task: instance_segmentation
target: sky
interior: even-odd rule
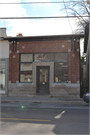
[[[2,27],[6,27],[7,31],[7,36],[15,36],[19,34],[20,32],[24,36],[49,35],[57,35],[72,34],[76,27],[75,22],[75,18],[68,18],[70,19],[64,18],[66,19],[62,18],[57,19],[53,18],[54,19],[14,19],[0,20],[0,28]],[[47,3],[45,4],[0,4],[0,17],[42,17],[59,16],[65,16],[67,15],[65,10],[64,10],[65,8],[63,3]],[[0,0],[0,3],[11,3],[28,2],[56,2],[56,0],[5,0]],[[58,1],[62,2],[63,0],[57,0]],[[68,0],[64,0],[65,1],[67,1]]]
[[[51,19],[4,19],[0,20],[0,28],[6,28],[7,37],[8,36],[15,36],[19,34],[20,33],[22,33],[23,36],[33,36],[50,35],[58,35],[73,34],[73,32],[76,28],[77,27],[75,23],[76,21],[76,19],[74,18],[61,18],[57,19],[53,18],[54,19],[49,18]],[[64,3],[56,3],[36,4],[29,4],[26,2],[63,2],[63,0],[0,0],[0,3],[18,3],[25,2],[28,4],[0,4],[0,17],[45,17],[62,16],[67,16],[67,11],[66,13],[65,7]],[[81,54],[83,51],[83,44],[81,41]],[[69,0],[64,0],[64,2],[65,2],[69,1]],[[70,2],[74,0],[71,0],[70,0]]]

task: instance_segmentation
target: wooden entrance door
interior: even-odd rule
[[[49,93],[49,67],[37,67],[37,93]]]

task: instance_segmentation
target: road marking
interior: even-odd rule
[[[25,120],[30,121],[44,121],[48,122],[52,120],[46,120],[34,119],[24,119],[12,118],[0,118],[0,119],[11,120],[23,120],[27,121]]]
[[[58,119],[62,117],[62,114],[66,113],[64,112],[66,111],[62,111],[60,114],[54,117],[56,119]]]

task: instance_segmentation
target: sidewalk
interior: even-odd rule
[[[84,103],[82,98],[65,98],[55,97],[51,97],[48,95],[43,96],[41,95],[37,95],[33,97],[12,97],[4,96],[0,96],[0,102],[3,103],[53,103],[68,104],[77,104],[79,105],[86,104]]]

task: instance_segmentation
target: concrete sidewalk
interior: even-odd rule
[[[82,98],[65,98],[55,97],[51,97],[48,95],[43,96],[41,95],[37,95],[33,97],[10,97],[6,96],[2,95],[4,96],[0,96],[0,102],[3,103],[54,103],[69,104],[80,104],[81,105],[86,103],[84,103]]]

